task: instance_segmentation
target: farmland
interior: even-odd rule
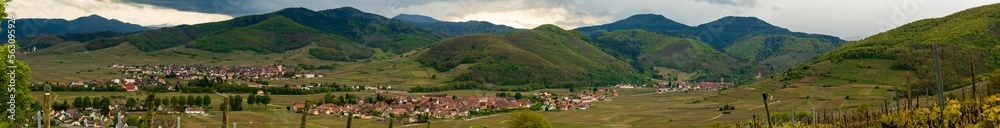
[[[828,110],[830,114],[839,109],[846,111],[859,104],[866,104],[880,106],[887,93],[885,89],[876,89],[870,85],[844,85],[835,87],[803,86],[782,89],[769,87],[744,87],[722,91],[696,91],[685,93],[671,93],[655,94],[651,88],[617,89],[621,95],[609,101],[594,102],[592,108],[585,110],[551,111],[539,112],[557,127],[704,127],[716,124],[744,121],[755,115],[759,117],[765,114],[760,99],[760,91],[772,90],[776,100],[769,101],[772,114],[782,112],[788,113],[792,101],[800,111],[806,111],[815,106],[818,111]],[[242,127],[283,127],[297,125],[302,114],[286,111],[285,106],[308,99],[321,99],[323,94],[314,95],[273,95],[273,101],[270,106],[254,105],[243,111],[233,112],[230,120]],[[209,93],[194,94],[178,93],[158,93],[157,97],[165,97],[191,95],[199,96],[208,95],[212,97],[213,103],[208,112],[214,114],[209,116],[191,115],[163,115],[159,117],[175,120],[177,116],[181,116],[183,127],[218,126],[222,122],[215,104],[221,103],[221,95]],[[502,127],[509,116],[505,114],[469,119],[440,119],[432,120],[433,127],[442,126],[465,127],[479,125],[494,127]],[[140,98],[146,95],[134,92],[55,92],[58,100],[70,100],[83,96],[120,96]],[[335,115],[309,115],[309,127],[341,127],[346,125],[346,118]],[[492,95],[497,91],[460,90],[432,93],[407,93],[399,94],[389,93],[382,96],[421,96],[425,94],[450,94],[462,97],[475,96],[483,94]],[[370,119],[356,119],[353,126],[368,127],[386,127],[387,123]],[[731,110],[732,114],[722,114],[716,107],[727,104],[736,106],[736,110]],[[555,93],[567,93],[568,89],[547,89],[538,91],[547,91]],[[362,97],[373,96],[372,92],[351,92]],[[807,93],[817,89],[823,89],[825,93]],[[422,124],[412,124],[404,127],[423,127]],[[845,100],[842,95],[849,95],[856,98]],[[859,89],[871,91],[846,91]],[[339,92],[334,95],[343,95],[345,92]],[[32,95],[41,96],[37,92]]]

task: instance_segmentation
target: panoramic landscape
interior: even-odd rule
[[[185,128],[230,127],[274,128],[391,127],[509,128],[710,127],[1000,127],[1000,1],[963,1],[959,2],[910,0],[841,1],[721,0],[641,1],[407,1],[318,1],[78,0],[5,0],[0,8],[4,8],[2,28],[9,42],[2,49],[3,112],[0,127],[38,127]]]

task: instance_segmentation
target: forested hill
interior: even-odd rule
[[[78,33],[108,32],[127,33],[148,30],[148,28],[135,24],[128,23],[113,19],[109,19],[96,15],[91,15],[87,16],[81,17],[72,20],[58,19],[17,19],[15,23],[20,29],[18,32],[14,33],[17,39],[23,39],[29,36],[39,34],[55,34]],[[8,19],[4,19],[0,25],[7,26],[9,22]],[[5,35],[3,39],[7,39]]]
[[[447,37],[447,35],[442,33],[390,19],[374,14],[362,12],[350,7],[339,8],[320,11],[314,11],[303,8],[288,8],[270,13],[238,17],[230,20],[199,24],[163,28],[120,37],[100,39],[87,42],[87,49],[94,50],[115,46],[121,43],[127,42],[132,44],[143,51],[152,51],[184,45],[207,46],[202,44],[208,42],[217,45],[236,42],[225,42],[245,39],[226,39],[237,37],[219,36],[209,39],[201,39],[207,36],[220,34],[239,29],[253,26],[276,17],[281,17],[288,19],[277,21],[289,23],[278,23],[297,27],[279,27],[285,25],[260,25],[253,29],[259,32],[292,32],[288,34],[294,38],[279,37],[272,40],[256,40],[260,43],[253,44],[283,44],[300,41],[298,37],[311,38],[320,35],[329,34],[345,38],[354,43],[369,47],[400,53],[425,46]],[[220,48],[206,49],[211,51],[222,52],[234,50],[247,50],[247,48],[231,48],[224,47]],[[299,48],[299,43],[289,43],[297,45],[276,46],[280,49]],[[267,49],[267,45],[258,45],[248,49]],[[260,52],[279,52],[282,50],[252,50]]]
[[[510,26],[494,24],[489,22],[483,21],[476,21],[454,22],[441,21],[434,19],[430,17],[419,15],[401,14],[397,16],[392,18],[393,19],[423,27],[442,32],[452,36],[458,36],[470,34],[488,33],[501,34],[517,30]]]
[[[522,30],[504,34],[476,34],[457,37],[448,39],[430,46],[426,53],[419,56],[418,61],[441,71],[457,70],[465,65],[469,71],[457,77],[455,81],[471,81],[501,85],[517,85],[533,83],[559,85],[579,85],[612,84],[624,82],[637,82],[643,80],[633,68],[626,63],[603,52],[589,43],[589,37],[580,32],[564,30],[554,25],[543,25],[530,30]]]
[[[693,27],[673,21],[661,15],[651,14],[637,14],[639,15],[634,15],[622,20],[617,21],[612,23],[594,26],[582,27],[574,29],[589,35],[592,35],[619,30],[624,30],[639,29],[660,34],[681,37],[693,37],[685,31],[690,31]]]
[[[593,44],[605,51],[609,54],[629,63],[634,67],[643,72],[650,71],[654,72],[654,67],[664,67],[676,69],[686,72],[696,72],[701,74],[698,79],[719,78],[725,76],[732,76],[732,74],[740,72],[732,72],[740,65],[737,60],[713,48],[707,44],[694,39],[682,38],[657,34],[656,33],[636,29],[638,30],[621,30],[602,33],[594,36]]]
[[[625,36],[650,35],[651,34],[638,34],[622,35],[621,30],[643,30],[648,32],[679,39],[659,40],[649,43],[650,40],[640,41],[630,40],[635,42],[643,42],[647,45],[629,45],[628,47],[633,47],[633,57],[625,57],[632,65],[641,68],[640,71],[647,71],[651,67],[665,67],[678,69],[688,73],[695,73],[702,74],[695,79],[702,79],[737,78],[733,80],[744,80],[758,74],[767,75],[785,70],[810,59],[816,55],[826,52],[841,45],[846,42],[834,36],[796,32],[776,26],[754,17],[743,17],[727,16],[711,22],[692,27],[671,20],[660,15],[650,14],[639,14],[608,24],[578,28],[574,30],[589,34],[595,38],[612,35]],[[667,44],[688,43],[693,41],[702,42],[710,47],[706,49],[699,48],[691,50],[706,51],[714,51],[724,53],[727,57],[699,57],[707,54],[689,56],[698,59],[682,59],[678,58],[666,59],[661,57],[673,55],[673,53],[656,53],[644,50],[642,54],[634,54],[636,49],[662,49],[657,45],[648,45],[649,44]],[[596,45],[613,55],[617,52],[622,52],[619,45]],[[596,42],[607,44],[614,44],[629,40],[622,40],[597,40]],[[658,58],[636,58],[639,56],[660,57]],[[659,64],[649,64],[655,62]]]

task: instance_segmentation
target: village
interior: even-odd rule
[[[336,115],[354,117],[365,119],[378,119],[384,121],[393,121],[399,123],[414,123],[423,122],[427,119],[452,119],[467,118],[501,113],[519,109],[543,110],[548,111],[585,110],[591,107],[591,103],[597,101],[610,101],[612,96],[618,96],[617,92],[605,88],[598,91],[584,91],[576,93],[567,93],[561,95],[546,91],[542,91],[529,95],[523,95],[519,93],[498,93],[493,96],[485,95],[470,97],[461,97],[445,94],[430,94],[417,97],[407,96],[401,96],[380,101],[376,100],[360,100],[355,104],[338,105],[333,103],[322,103],[316,104],[296,103],[288,107],[288,111],[299,112],[305,112],[312,115]],[[308,104],[310,109],[305,110]]]
[[[299,113],[304,112],[310,115],[337,115],[344,117],[367,119],[376,119],[382,121],[391,121],[404,124],[424,122],[429,119],[462,119],[504,113],[521,109],[552,111],[585,110],[591,107],[591,102],[604,101],[611,101],[611,97],[619,95],[614,89],[603,88],[598,91],[582,91],[575,93],[568,93],[558,94],[547,91],[542,91],[527,95],[519,93],[498,93],[494,95],[487,95],[468,97],[459,97],[447,94],[429,94],[421,96],[402,96],[378,100],[374,98],[382,96],[360,97],[351,97],[357,102],[340,105],[333,103],[308,104],[300,102],[287,106],[288,111]],[[125,123],[135,119],[125,119],[137,113],[145,112],[146,106],[141,100],[129,98],[129,102],[124,103],[118,102],[97,102],[100,98],[94,97],[94,105],[87,107],[76,107],[76,103],[72,106],[65,102],[63,104],[55,103],[52,118],[56,124],[63,126],[85,127],[124,126],[129,127]],[[207,116],[218,116],[219,113],[208,113],[205,108],[214,104],[202,104],[195,102],[191,102],[172,105],[165,103],[155,108],[155,112],[172,115]],[[204,100],[209,100],[207,94]]]
[[[121,69],[116,74],[143,74],[150,75],[163,74],[170,78],[175,78],[185,80],[190,80],[205,77],[219,77],[223,79],[250,79],[271,80],[288,79],[305,78],[324,77],[323,74],[308,73],[290,74],[285,74],[296,70],[284,66],[283,64],[278,63],[278,64],[255,66],[214,66],[192,65],[158,65],[154,66],[146,65],[142,66],[132,65],[126,65],[114,64],[108,67]]]
[[[665,93],[683,92],[692,91],[700,91],[704,90],[711,91],[718,91],[727,88],[736,87],[735,83],[729,82],[727,83],[723,77],[719,82],[715,82],[703,81],[699,82],[693,81],[684,81],[679,79],[672,81],[667,81],[659,82],[655,84],[623,84],[618,84],[612,87],[617,88],[659,88],[654,92],[658,94]]]

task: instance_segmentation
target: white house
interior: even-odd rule
[[[201,107],[188,107],[185,109],[185,113],[190,114],[205,114],[204,109]]]

